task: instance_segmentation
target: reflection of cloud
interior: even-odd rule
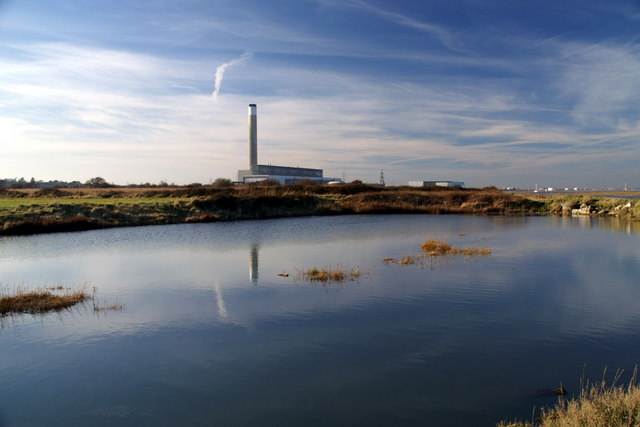
[[[214,284],[214,289],[216,296],[216,301],[219,315],[223,320],[227,321],[231,320],[228,313],[220,286],[217,280]]]

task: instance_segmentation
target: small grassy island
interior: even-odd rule
[[[12,190],[0,189],[0,235],[18,235],[115,227],[237,220],[317,215],[380,214],[408,213],[439,214],[528,215],[556,214],[575,215],[614,215],[619,218],[640,219],[640,204],[638,199],[632,200],[613,197],[600,197],[582,194],[570,195],[537,195],[508,193],[493,188],[471,189],[432,187],[423,188],[403,187],[389,187],[361,184],[321,185],[253,185],[219,188],[213,186],[166,188],[134,188],[28,189]]]
[[[346,280],[354,281],[359,279],[362,274],[359,268],[346,269],[338,265],[336,268],[326,267],[321,268],[313,267],[309,269],[299,271],[297,275],[298,278],[312,282],[331,283],[340,283]]]
[[[45,289],[27,290],[23,290],[19,289],[9,293],[0,290],[0,317],[16,314],[43,314],[56,311],[61,311],[92,298],[83,289],[75,290],[60,286]]]
[[[92,293],[86,292],[86,286],[79,288],[66,287],[62,285],[58,285],[50,287],[43,288],[25,289],[18,287],[14,288],[0,287],[0,322],[5,318],[24,314],[39,315],[55,312],[60,312],[69,309],[78,304],[90,302],[90,307],[95,313],[107,311],[123,311],[125,306],[117,301],[110,303],[106,302],[100,303],[97,298],[95,287]]]

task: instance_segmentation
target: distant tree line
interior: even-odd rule
[[[27,180],[23,177],[19,178],[8,178],[0,179],[0,188],[11,188],[15,189],[30,188],[79,188],[85,185],[79,181],[73,181],[69,182],[56,180],[50,181],[35,180],[32,176],[31,180]]]
[[[170,184],[163,180],[156,184],[148,182],[137,184],[128,184],[124,186],[120,186],[110,183],[105,179],[101,177],[93,177],[83,183],[79,181],[72,181],[70,182],[57,180],[49,181],[37,180],[32,177],[29,181],[23,177],[19,178],[8,178],[0,179],[0,188],[20,189],[37,188],[114,188],[119,187],[142,188],[156,188],[179,187],[198,188],[206,185],[196,182],[181,186],[170,183]],[[218,178],[209,185],[218,188],[226,188],[234,185],[232,180],[225,178]]]
[[[160,188],[177,187],[196,188],[203,187],[226,188],[234,186],[234,182],[226,178],[218,178],[208,184],[204,184],[196,182],[185,185],[170,184],[163,180],[156,184],[148,182],[137,184],[118,185],[108,182],[104,177],[93,177],[83,183],[79,181],[73,181],[69,182],[56,180],[50,181],[37,180],[32,177],[29,181],[23,177],[19,178],[8,178],[0,179],[0,188],[20,189],[35,188],[119,188],[127,187],[132,188]],[[256,186],[276,186],[280,185],[278,181],[273,179],[267,179],[247,185]],[[292,185],[301,186],[307,186],[318,185],[315,181],[308,179],[302,179]],[[361,180],[355,180],[350,184],[362,184]]]

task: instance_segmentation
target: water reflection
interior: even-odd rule
[[[582,229],[599,229],[624,233],[629,235],[634,234],[640,234],[640,221],[635,221],[614,217],[598,217],[580,216],[576,217],[566,216],[561,217],[557,216],[554,216],[550,218],[554,224],[566,227],[578,227]]]
[[[259,245],[256,243],[252,243],[250,247],[249,254],[249,279],[254,285],[258,285],[259,273]]]
[[[102,318],[83,315],[24,321],[18,331],[0,330],[0,382],[0,411],[7,425],[111,425],[117,416],[119,425],[261,425],[492,425],[501,418],[530,418],[533,403],[524,396],[562,381],[569,390],[575,390],[585,362],[598,375],[604,366],[626,368],[640,361],[640,315],[638,311],[640,264],[639,234],[602,219],[444,216],[321,217],[317,218],[111,230],[0,241],[0,277],[9,283],[88,282],[109,297],[126,301],[126,311]],[[381,262],[384,257],[400,258],[430,237],[448,238],[456,246],[488,246],[493,255],[468,261],[456,257],[444,268],[430,264],[407,266]],[[324,288],[277,276],[302,266],[338,265],[359,267],[371,276],[341,288]]]
[[[220,284],[216,281],[213,286],[215,291],[217,308],[219,317],[225,321],[229,321],[230,319],[226,306]]]

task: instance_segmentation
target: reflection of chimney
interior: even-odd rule
[[[249,168],[253,173],[257,173],[254,170],[258,163],[257,156],[257,108],[256,104],[249,104],[248,114],[249,132]]]
[[[252,244],[250,251],[250,263],[249,278],[253,284],[258,284],[258,268],[259,248],[257,244]]]

